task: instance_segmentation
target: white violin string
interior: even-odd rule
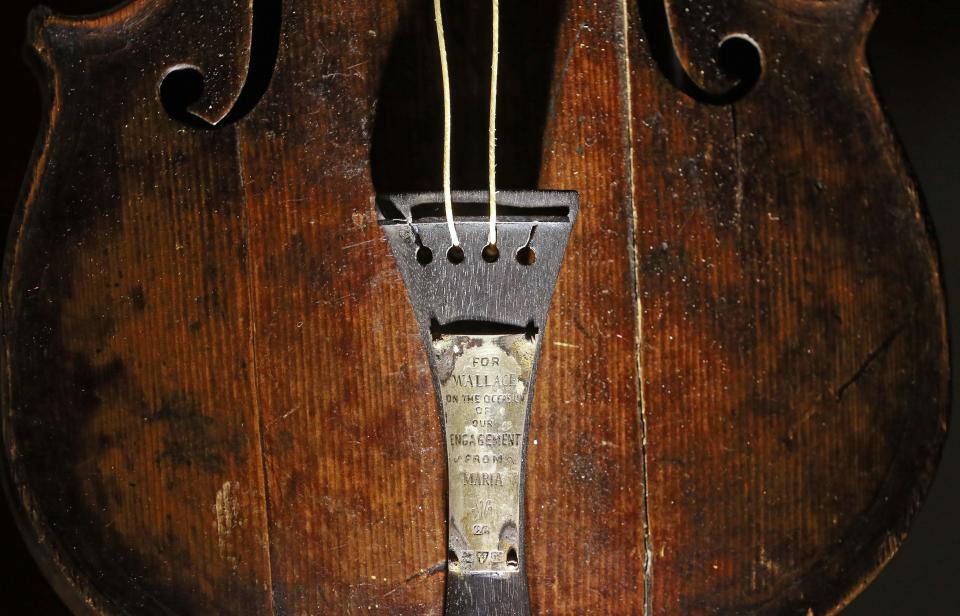
[[[434,0],[434,10],[440,57],[443,95],[444,117],[443,164],[443,183],[444,203],[447,223],[451,239],[452,246],[459,247],[460,243],[455,227],[453,210],[451,184],[451,149],[452,117],[449,72],[441,6],[441,0]]]
[[[492,0],[492,56],[489,125],[489,137],[488,146],[489,162],[488,166],[489,180],[489,208],[490,212],[489,223],[488,244],[495,247],[497,242],[497,232],[496,228],[497,214],[496,181],[496,126],[497,104],[499,52],[499,0]]]

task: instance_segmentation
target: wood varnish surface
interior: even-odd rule
[[[430,2],[324,0],[282,3],[278,49],[269,84],[244,116],[232,117],[258,43],[252,1],[136,0],[113,13],[82,20],[36,13],[29,38],[48,97],[48,120],[16,216],[4,268],[3,440],[6,472],[18,515],[41,563],[75,612],[99,614],[442,614],[446,550],[444,448],[429,369],[410,305],[373,208],[377,191],[436,190],[439,180],[438,93]],[[505,11],[500,142],[503,188],[577,190],[581,207],[550,311],[531,419],[526,501],[527,565],[534,614],[829,614],[838,611],[892,557],[929,486],[946,430],[949,370],[944,302],[937,256],[914,183],[877,103],[863,55],[875,11],[863,2],[535,0]],[[454,181],[469,189],[484,182],[487,76],[485,3],[449,3],[456,146]],[[762,50],[763,74],[747,95],[728,101],[711,95],[729,87],[714,54],[727,33],[747,34]],[[207,87],[193,111],[219,127],[178,121],[163,108],[157,90],[167,69],[184,64],[200,67]],[[667,25],[685,88],[665,74],[654,28]]]

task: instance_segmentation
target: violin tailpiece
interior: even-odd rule
[[[577,193],[556,191],[498,192],[498,251],[487,250],[488,226],[484,206],[488,200],[487,191],[453,192],[461,250],[452,249],[439,192],[380,196],[379,218],[405,283],[431,369],[444,432],[448,483],[448,537],[446,615],[487,614],[493,602],[518,614],[529,614],[524,543],[524,484],[529,417],[546,317],[579,205]]]

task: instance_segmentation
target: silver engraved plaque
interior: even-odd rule
[[[521,480],[527,416],[527,401],[533,364],[536,352],[536,339],[521,333],[494,335],[442,335],[432,342],[440,385],[448,462],[449,492],[449,545],[451,569],[466,572],[508,573],[517,570],[520,545]]]

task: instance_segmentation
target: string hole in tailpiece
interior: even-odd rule
[[[506,564],[508,568],[514,570],[518,568],[519,562],[517,552],[515,548],[511,547],[507,553],[506,560]]]
[[[420,245],[416,252],[416,260],[420,265],[425,266],[431,263],[433,259],[433,253],[431,249],[425,246]]]
[[[538,329],[532,320],[527,325],[524,330],[524,335],[527,340],[532,341],[536,336],[538,332]]]
[[[536,261],[536,252],[528,245],[519,249],[516,253],[516,260],[522,265],[528,266],[533,265]]]
[[[447,252],[447,258],[451,263],[455,264],[459,264],[463,262],[465,258],[464,252],[461,246],[451,246]]]
[[[447,555],[448,567],[452,567],[454,568],[459,567],[459,559],[456,553],[453,549],[449,549]]]
[[[499,250],[495,244],[489,244],[482,250],[482,256],[484,260],[488,263],[492,263],[496,262],[499,258]]]

